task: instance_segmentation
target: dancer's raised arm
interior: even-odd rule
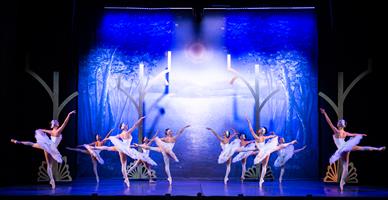
[[[248,123],[249,129],[252,135],[255,139],[259,139],[259,137],[255,132],[250,121],[248,117],[246,117],[246,119]]]
[[[320,112],[324,115],[326,121],[329,125],[331,129],[332,129],[335,134],[336,132],[337,134],[338,130],[333,124],[327,114],[323,108],[320,108]]]
[[[140,125],[142,121],[145,117],[145,116],[142,117],[138,119],[139,120],[135,122],[135,124],[126,132],[130,134],[131,133]]]
[[[275,132],[270,132],[271,135],[267,136],[264,136],[265,141],[266,139],[270,139],[278,136],[276,134]]]
[[[159,131],[159,129],[158,129],[153,136],[146,145],[150,145],[155,139],[158,135]]]
[[[192,125],[186,125],[186,126],[180,129],[177,134],[174,138],[176,139],[183,133],[185,129],[191,126]]]
[[[61,133],[68,123],[69,120],[71,115],[76,113],[76,111],[74,110],[70,112],[69,112],[66,118],[62,124],[58,129],[58,132]]]
[[[212,132],[212,134],[214,134],[221,143],[223,140],[221,137],[222,136],[220,136],[212,129],[208,127],[206,129]]]
[[[112,132],[113,132],[114,128],[112,128],[107,134],[101,142],[104,144],[108,139]]]

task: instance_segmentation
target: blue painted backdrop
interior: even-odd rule
[[[174,149],[181,162],[171,164],[172,177],[222,179],[226,166],[217,164],[217,158],[221,150],[219,143],[213,135],[204,128],[211,127],[221,134],[222,130],[233,128],[245,133],[251,139],[245,118],[246,115],[254,122],[254,99],[250,91],[239,78],[231,84],[233,74],[227,70],[227,54],[231,54],[232,67],[240,73],[253,87],[255,83],[255,64],[259,64],[259,69],[256,75],[259,81],[260,101],[276,89],[280,90],[265,105],[260,113],[261,124],[285,137],[287,141],[298,139],[297,148],[307,144],[307,149],[294,157],[288,164],[286,178],[318,178],[317,161],[318,150],[317,145],[318,134],[317,127],[317,38],[315,14],[313,10],[258,10],[240,11],[236,10],[216,11],[206,10],[202,21],[196,22],[192,19],[191,10],[106,10],[97,32],[97,42],[87,55],[81,57],[79,71],[79,107],[78,140],[80,144],[92,142],[96,133],[103,135],[111,128],[116,128],[112,135],[119,133],[118,125],[121,121],[131,124],[139,117],[137,111],[128,97],[119,89],[119,85],[136,100],[138,99],[139,77],[139,64],[143,63],[145,67],[144,77],[150,81],[167,67],[167,51],[172,51],[172,64],[168,83],[163,75],[148,86],[144,102],[146,118],[144,130],[146,135],[150,136],[154,130],[169,128],[176,132],[180,128],[188,124],[193,125],[179,139]],[[106,162],[99,170],[102,177],[120,177],[119,156],[113,152],[103,152],[102,155]],[[78,176],[92,176],[90,158],[86,156],[79,156],[78,165]],[[161,165],[155,168],[158,177],[165,177],[161,155],[152,151],[151,157]],[[232,165],[231,178],[240,177],[240,163]],[[271,167],[277,155],[273,154],[270,161]],[[134,138],[133,142],[137,142],[137,129],[133,134]],[[248,162],[248,168],[252,165],[252,157]],[[274,169],[275,176],[278,171]]]

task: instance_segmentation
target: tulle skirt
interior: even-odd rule
[[[166,152],[172,152],[172,150],[174,146],[175,143],[168,143],[163,141],[158,137],[156,137],[155,140],[156,144]]]
[[[56,139],[57,143],[53,142],[47,135],[47,134],[43,132],[44,131],[38,129],[38,130],[35,131],[35,137],[37,141],[37,144],[55,160],[59,163],[62,163],[62,156],[58,150],[57,147],[62,138],[62,135],[61,135]]]
[[[292,157],[294,153],[294,146],[292,145],[290,145],[285,148],[280,150],[279,150],[277,159],[275,160],[274,165],[276,167],[280,167],[284,166],[287,161],[292,158]]]
[[[271,139],[266,143],[265,143],[263,147],[259,149],[259,153],[256,156],[254,160],[254,164],[258,164],[260,163],[268,156],[277,149],[278,143],[278,137],[275,137]]]
[[[116,150],[127,155],[128,156],[133,159],[136,160],[140,158],[141,158],[140,153],[134,149],[129,146],[131,145],[124,142],[118,138],[114,136],[110,136],[109,138],[113,145],[115,146]]]
[[[235,156],[232,161],[233,163],[238,162],[250,156],[254,152],[255,148],[255,143],[251,143],[241,149],[243,150]]]
[[[150,158],[149,154],[149,150],[145,150],[144,152],[139,152],[140,158],[139,156],[140,161],[141,159],[142,161],[154,166],[157,166],[157,164],[154,160]]]
[[[230,143],[225,145],[224,148],[220,154],[218,158],[218,164],[220,164],[224,163],[231,158],[236,151],[240,146],[240,141],[239,139],[235,139]]]
[[[90,155],[98,161],[98,163],[103,164],[104,164],[104,160],[101,157],[99,153],[102,151],[100,150],[93,149],[93,147],[89,146],[91,145],[85,144],[83,145],[85,149],[89,152]]]
[[[332,164],[339,159],[344,152],[350,152],[354,146],[358,145],[362,137],[361,135],[357,135],[353,137],[352,137],[341,145],[342,146],[339,146],[337,150],[331,157],[329,161],[330,161],[330,164]]]

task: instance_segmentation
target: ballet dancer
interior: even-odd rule
[[[285,165],[288,160],[292,158],[293,155],[305,149],[306,147],[306,145],[299,149],[294,150],[294,145],[290,145],[278,151],[278,156],[274,163],[274,166],[279,168],[280,167],[279,183],[282,183],[282,179],[285,171]],[[285,140],[283,137],[279,137],[279,144],[285,144]]]
[[[343,187],[345,184],[348,173],[349,157],[349,153],[352,151],[382,151],[386,149],[385,146],[377,148],[378,147],[364,146],[357,146],[363,136],[367,136],[366,134],[354,133],[350,133],[345,130],[346,125],[346,121],[343,119],[338,120],[337,127],[334,126],[324,109],[320,107],[320,111],[324,116],[326,121],[332,130],[334,134],[332,136],[335,143],[338,149],[336,151],[330,158],[330,164],[334,163],[336,160],[340,159],[342,163],[342,169],[343,169],[340,182],[340,190],[343,191]],[[347,136],[351,138],[346,141],[344,140]]]
[[[165,137],[160,138],[156,136],[152,138],[148,145],[142,144],[138,146],[142,147],[143,149],[147,149],[162,153],[163,158],[165,167],[165,171],[168,178],[167,179],[170,186],[172,183],[172,179],[170,171],[170,163],[169,158],[172,158],[174,161],[179,162],[178,158],[177,157],[173,151],[173,148],[176,142],[179,137],[184,131],[187,128],[191,126],[192,125],[186,125],[185,127],[181,128],[175,136],[173,136],[173,132],[170,128],[165,129]],[[153,140],[157,145],[157,147],[153,147],[149,146]]]
[[[153,183],[156,181],[152,180],[151,168],[151,164],[153,166],[157,166],[157,163],[156,163],[149,157],[150,149],[146,147],[149,146],[150,146],[154,139],[157,135],[159,131],[157,131],[155,135],[151,138],[151,140],[146,137],[144,137],[142,141],[144,143],[142,144],[134,144],[135,147],[140,147],[142,148],[142,152],[138,152],[142,155],[139,159],[138,158],[132,167],[128,170],[128,173],[135,169],[135,167],[136,167],[142,163],[143,163],[147,170],[147,173],[149,177],[149,183]]]
[[[291,141],[293,142],[279,144],[278,140],[278,136],[273,132],[271,132],[270,135],[275,137],[270,138],[270,140],[261,147],[254,160],[254,164],[256,165],[260,163],[263,163],[262,172],[259,183],[259,187],[262,188],[262,185],[264,181],[264,177],[266,173],[266,167],[268,163],[270,156],[273,152],[281,150],[288,147],[288,146],[296,144],[298,142],[295,140]]]
[[[139,152],[132,148],[131,147],[131,142],[133,138],[132,136],[132,132],[140,125],[142,121],[145,117],[144,116],[140,118],[139,118],[132,127],[128,129],[128,125],[124,123],[121,123],[120,126],[121,133],[115,136],[111,136],[107,138],[112,142],[114,146],[96,146],[92,148],[94,149],[101,150],[114,151],[118,152],[120,158],[121,166],[121,171],[124,179],[124,183],[129,187],[130,187],[130,183],[128,177],[126,168],[127,164],[127,159],[126,155],[135,160],[136,160],[140,157]]]
[[[94,147],[103,146],[114,129],[111,129],[107,134],[104,139],[101,139],[101,137],[98,133],[96,136],[96,141],[93,142],[88,144],[78,145],[77,148],[74,148],[66,147],[66,149],[83,153],[89,155],[91,159],[93,167],[93,171],[95,175],[96,179],[96,182],[99,183],[99,177],[97,167],[97,163],[102,164],[104,164],[104,160],[101,158],[100,153],[101,150],[97,150],[92,148]]]
[[[45,158],[47,165],[47,171],[52,189],[55,189],[55,181],[53,175],[52,169],[54,161],[59,162],[57,163],[62,163],[62,156],[58,150],[58,146],[62,139],[62,132],[68,123],[71,115],[76,113],[76,111],[70,111],[61,126],[58,120],[52,120],[50,124],[51,124],[51,130],[41,129],[37,129],[35,132],[35,137],[37,142],[35,143],[28,141],[19,141],[11,138],[11,142],[15,144],[21,144],[33,147],[33,148],[42,149],[44,152]],[[50,135],[50,138],[46,135]]]
[[[235,163],[241,161],[242,167],[242,171],[240,179],[242,181],[244,181],[245,177],[246,170],[246,166],[247,158],[252,155],[255,155],[255,146],[254,140],[247,141],[246,139],[246,135],[244,134],[240,134],[239,138],[240,140],[240,146],[236,151],[236,152],[240,152],[232,159],[232,163]]]
[[[271,132],[271,135],[267,136],[263,135],[268,131],[265,127],[261,127],[255,134],[255,132],[250,121],[248,117],[246,117],[250,131],[255,140],[256,147],[258,150],[258,152],[254,160],[254,164],[257,165],[261,163],[262,167],[262,169],[259,183],[259,187],[262,188],[262,184],[264,183],[264,179],[266,172],[268,164],[269,159],[272,152],[277,151],[288,146],[288,145],[295,144],[296,140],[292,141],[292,142],[279,145],[278,146],[278,141],[277,137],[279,137],[273,133],[275,132]],[[266,143],[264,141],[268,139],[271,139]]]
[[[222,137],[216,132],[213,129],[209,128],[205,128],[210,131],[212,131],[210,132],[216,136],[216,137],[220,142],[220,143],[222,150],[218,158],[218,164],[221,164],[226,162],[226,171],[224,179],[224,184],[228,184],[227,183],[229,179],[228,177],[231,169],[231,158],[232,156],[240,146],[240,140],[236,139],[231,142],[229,141],[233,138],[239,134],[233,128],[233,132],[232,136],[228,130],[224,131]]]

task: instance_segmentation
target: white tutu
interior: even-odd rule
[[[231,142],[232,143],[221,145],[222,147],[223,145],[223,149],[218,158],[218,164],[220,164],[224,163],[231,158],[236,151],[240,146],[240,139],[236,139]]]
[[[241,149],[243,150],[235,156],[232,161],[233,163],[238,162],[248,157],[253,153],[256,148],[255,145],[256,147],[255,143],[251,143]]]
[[[294,146],[292,145],[290,145],[285,148],[278,151],[278,156],[274,163],[274,164],[275,167],[279,167],[284,166],[287,161],[292,158],[292,157],[294,153]]]
[[[254,160],[254,163],[255,165],[261,163],[264,159],[265,158],[277,149],[278,143],[278,137],[273,137],[275,138],[272,138],[259,149],[259,153],[256,156]]]
[[[149,150],[144,150],[143,148],[143,152],[139,152],[140,159],[139,157],[139,159],[151,165],[156,166],[157,166],[157,163],[149,157]]]
[[[87,144],[82,145],[84,146],[84,147],[90,154],[91,155],[101,164],[104,164],[104,160],[101,157],[99,153],[101,152],[101,150],[97,150],[93,149],[94,148]]]
[[[164,142],[158,137],[156,137],[155,140],[156,144],[165,151],[168,152],[172,152],[173,146],[174,148],[175,143],[170,143]]]
[[[48,135],[41,130],[39,129],[35,131],[35,137],[40,147],[49,154],[50,154],[52,158],[56,160],[58,163],[62,163],[62,157],[60,153],[57,148],[57,147],[62,139],[62,135],[61,135],[58,137],[53,137],[53,135],[51,139],[47,136]]]
[[[341,155],[345,152],[350,152],[354,146],[358,145],[362,137],[361,135],[357,135],[353,137],[352,137],[345,142],[344,139],[345,138],[335,138],[333,134],[333,138],[338,149],[337,150],[331,157],[330,160],[330,164],[332,164],[341,157]]]
[[[130,140],[121,140],[118,138],[114,136],[110,136],[109,138],[110,140],[113,144],[117,150],[118,151],[123,153],[135,160],[139,159],[141,157],[139,152],[132,148],[130,148]]]

